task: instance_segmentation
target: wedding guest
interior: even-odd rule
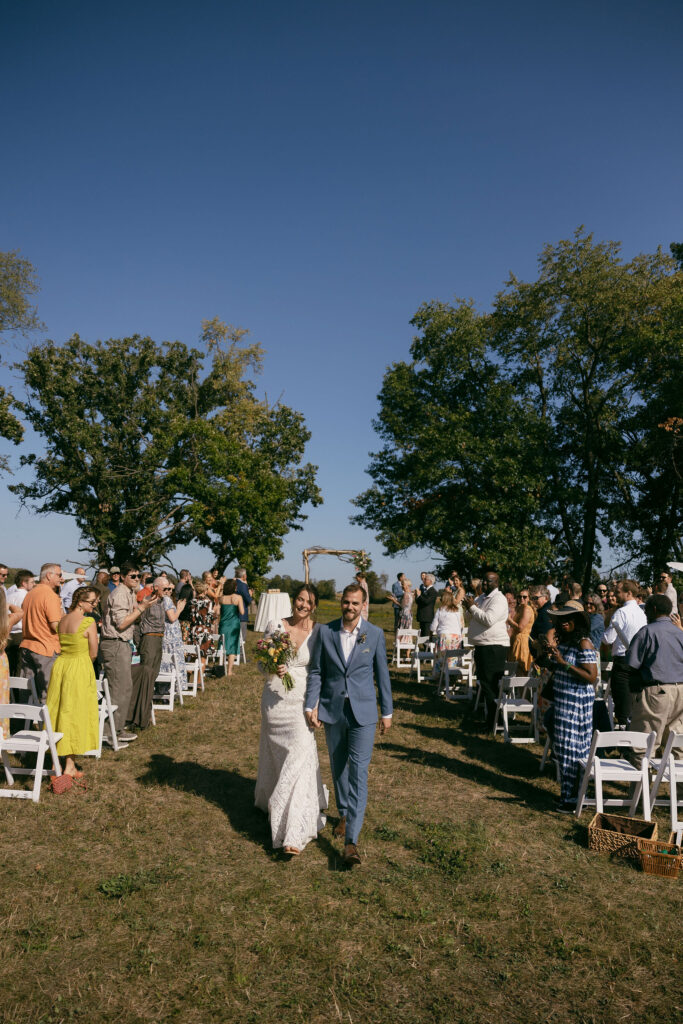
[[[658,575],[657,582],[663,583],[667,586],[664,592],[670,600],[672,604],[672,608],[676,608],[678,599],[676,591],[673,585],[671,573],[667,569],[663,569]]]
[[[403,596],[401,602],[401,611],[399,623],[399,630],[406,629],[412,629],[413,620],[412,615],[412,609],[414,598],[411,579],[404,575],[402,581]]]
[[[121,583],[121,569],[117,566],[112,566],[109,570],[109,581],[107,585],[110,593]]]
[[[180,569],[179,577],[174,589],[174,593],[176,597],[179,597],[183,586],[187,584],[192,584],[192,577],[190,571],[187,569]]]
[[[63,584],[60,590],[60,597],[64,614],[66,614],[70,609],[73,596],[76,590],[83,586],[86,582],[86,570],[82,566],[75,569],[75,577]]]
[[[236,588],[236,593],[241,597],[243,605],[243,609],[240,615],[240,627],[242,640],[246,641],[247,631],[247,627],[249,616],[249,608],[253,600],[252,593],[247,583],[247,572],[245,568],[241,566],[237,566],[235,570]]]
[[[187,672],[184,655],[184,645],[179,617],[186,605],[186,599],[182,598],[178,600],[177,604],[172,600],[173,586],[166,577],[163,582],[162,600],[165,619],[160,672],[169,674],[174,668],[178,675],[182,689],[187,688]]]
[[[0,563],[0,589],[6,592],[6,584],[9,572],[9,567],[4,564],[5,563]]]
[[[237,591],[237,581],[233,579],[225,582],[223,586],[223,593],[219,601],[220,611],[219,632],[223,635],[225,652],[228,660],[227,671],[227,676],[232,678],[235,658],[240,652],[241,627],[240,621],[245,609],[242,597]]]
[[[589,621],[590,639],[597,651],[600,651],[600,646],[603,640],[605,630],[604,615],[604,607],[602,601],[595,592],[594,594],[589,594],[586,600],[586,611],[589,616]]]
[[[6,592],[9,613],[22,612],[15,620],[11,628],[6,650],[9,663],[10,676],[18,676],[20,660],[20,647],[22,636],[23,603],[27,595],[34,587],[34,575],[30,570],[19,569],[15,575],[14,583]]]
[[[255,805],[269,815],[273,849],[281,848],[289,856],[297,856],[324,826],[328,795],[321,778],[316,740],[304,717],[304,701],[308,679],[308,669],[316,628],[314,618],[318,600],[317,590],[311,584],[303,584],[296,589],[292,597],[292,616],[281,620],[268,622],[264,636],[268,637],[277,631],[287,631],[297,652],[291,662],[266,679],[261,699],[261,726]],[[287,672],[294,686],[286,692],[281,682]]]
[[[194,596],[190,603],[190,636],[189,643],[199,646],[201,654],[202,672],[205,672],[207,657],[214,652],[213,637],[218,631],[216,619],[213,615],[213,603],[208,595],[208,589],[206,583],[200,582],[195,585]]]
[[[397,580],[392,585],[390,599],[393,605],[394,617],[394,632],[397,631],[401,615],[401,607],[404,590],[403,592],[402,582],[404,575],[403,571],[397,574]]]
[[[630,684],[633,673],[628,664],[626,658],[631,640],[635,635],[647,622],[644,611],[638,606],[636,598],[639,588],[637,581],[627,579],[620,581],[617,585],[616,595],[619,606],[611,617],[609,625],[604,634],[603,643],[611,645],[612,667],[610,679],[611,683],[611,692],[614,704],[614,712],[618,727],[624,729],[628,727],[631,710],[631,695]]]
[[[430,634],[436,636],[437,649],[439,652],[458,649],[462,646],[462,619],[461,602],[459,598],[459,591],[447,590],[442,595],[439,608],[435,613],[429,628]],[[433,676],[439,675],[442,658],[435,659]],[[449,669],[456,668],[456,658],[451,658],[448,665]]]
[[[683,631],[671,620],[672,603],[666,594],[656,594],[648,598],[645,608],[647,624],[638,631],[631,642],[627,656],[627,663],[632,670],[637,671],[641,682],[641,688],[633,696],[631,727],[634,731],[656,732],[655,750],[666,741],[669,732],[683,733]],[[645,751],[633,751],[641,756]]]
[[[84,774],[76,763],[75,758],[97,749],[99,744],[99,708],[93,661],[98,651],[98,637],[94,619],[88,614],[99,598],[99,592],[91,585],[85,585],[73,593],[69,612],[58,623],[61,651],[54,664],[47,695],[47,705],[53,729],[63,735],[57,744],[57,754],[65,759],[64,773],[78,779]]]
[[[512,632],[512,643],[510,655],[510,660],[516,662],[524,675],[528,674],[532,663],[532,655],[529,644],[531,632],[535,619],[535,613],[530,601],[530,592],[528,588],[522,588],[518,596],[517,605],[514,616],[508,618],[507,623]]]
[[[434,616],[434,612],[438,593],[435,587],[435,576],[429,572],[424,574],[424,589],[416,595],[415,602],[417,611],[418,627],[420,631],[420,635],[430,636],[430,626]]]
[[[8,613],[6,596],[4,587],[0,587],[0,704],[11,704],[11,698],[9,682],[10,676],[9,662],[6,653],[6,647],[11,629],[21,616],[21,609],[12,613]],[[1,719],[0,724],[0,738],[7,738],[9,734],[9,719]]]
[[[163,641],[166,622],[166,617],[163,606],[163,596],[169,585],[167,577],[159,576],[153,583],[152,594],[145,598],[145,608],[139,620],[140,637],[139,648],[140,661],[131,669],[132,689],[127,718],[133,728],[146,729],[150,723],[155,683],[161,666]]]
[[[588,620],[585,613],[566,606],[548,613],[556,625],[558,640],[548,645],[549,657],[554,664],[552,720],[548,724],[554,756],[560,772],[560,800],[555,809],[562,813],[572,813],[576,806],[576,792],[580,759],[588,756],[593,728],[593,706],[595,698],[594,686],[597,680],[598,656],[588,636]]]
[[[23,677],[33,678],[39,700],[44,703],[46,698],[52,667],[60,651],[58,628],[63,612],[59,594],[62,578],[61,566],[57,563],[45,563],[40,570],[39,583],[28,593],[23,602],[22,635],[20,646],[20,672]]]
[[[109,685],[112,701],[118,707],[114,713],[118,742],[126,744],[137,739],[137,735],[125,727],[132,692],[131,657],[135,625],[148,607],[158,599],[153,595],[138,604],[135,597],[139,584],[140,573],[137,567],[131,563],[125,563],[122,568],[122,581],[107,597],[104,604],[101,630],[100,657]]]
[[[493,724],[500,679],[504,671],[509,649],[509,640],[506,627],[508,612],[507,601],[498,588],[499,576],[494,572],[487,572],[484,577],[483,594],[477,598],[466,596],[463,602],[469,614],[468,638],[474,649],[474,657],[478,680],[482,688],[486,710],[486,721],[489,726]]]

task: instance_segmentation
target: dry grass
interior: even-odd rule
[[[261,681],[251,662],[233,681],[211,680],[206,693],[181,711],[159,715],[159,724],[125,752],[86,764],[89,790],[55,798],[46,792],[39,803],[0,801],[5,862],[0,962],[2,993],[0,1019],[18,1024],[60,1024],[67,1021],[146,1022],[373,1022],[456,1021],[661,1022],[681,1018],[681,985],[677,954],[682,885],[645,876],[628,864],[588,852],[584,826],[550,813],[556,786],[538,775],[538,750],[495,744],[465,719],[462,710],[433,703],[430,688],[395,674],[396,727],[377,743],[371,767],[370,801],[361,843],[364,864],[353,872],[343,871],[330,827],[291,864],[270,850],[267,822],[253,807]],[[329,767],[321,739],[321,760],[328,785]],[[377,610],[386,622],[391,609]]]

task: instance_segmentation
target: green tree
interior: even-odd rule
[[[26,335],[43,327],[38,317],[37,310],[30,300],[39,289],[35,270],[31,263],[15,251],[0,252],[0,337],[6,333],[18,333]],[[12,411],[17,405],[16,400],[0,385],[0,436],[16,445],[20,443],[24,434],[23,426]],[[6,457],[0,455],[0,470],[9,471],[9,463]]]
[[[300,465],[308,435],[301,414],[280,405],[272,407],[256,399],[250,373],[258,371],[263,357],[259,346],[242,346],[243,331],[210,320],[202,326],[211,364],[205,368],[206,353],[178,342],[161,344],[138,336],[88,344],[76,335],[61,347],[50,341],[31,350],[21,367],[28,395],[23,412],[47,445],[44,456],[26,455],[21,464],[33,466],[34,482],[11,487],[39,513],[57,512],[75,517],[86,549],[95,552],[100,563],[128,558],[156,565],[175,547],[195,540],[213,552],[215,567],[222,571],[230,560],[240,561],[255,578],[266,572],[269,561],[281,556],[282,538],[290,528],[299,528],[303,503],[320,503],[313,465]]]
[[[387,370],[379,397],[381,412],[373,425],[385,445],[373,456],[369,472],[375,484],[354,501],[361,510],[352,520],[376,531],[388,554],[400,553],[414,545],[429,547],[450,567],[476,574],[485,563],[494,564],[506,574],[535,572],[545,565],[551,551],[543,531],[536,525],[541,485],[538,458],[528,444],[536,423],[535,412],[516,400],[487,347],[488,318],[477,314],[471,304],[460,300],[455,306],[435,301],[423,305],[411,322],[419,331],[411,346],[412,361],[395,363]]]
[[[674,390],[660,390],[657,410],[651,401],[663,363],[680,367],[680,331],[672,333],[672,326],[680,319],[682,274],[677,274],[675,262],[661,251],[622,262],[619,242],[597,243],[580,228],[572,239],[545,247],[539,259],[539,279],[528,284],[511,275],[493,310],[491,343],[495,354],[504,361],[505,377],[518,400],[536,408],[540,427],[535,434],[545,482],[537,520],[551,540],[555,551],[568,562],[575,578],[588,588],[603,536],[611,543],[628,542],[634,555],[642,545],[624,532],[625,480],[631,480],[634,508],[658,514],[646,499],[645,488],[636,499],[637,481],[656,467],[647,460],[659,454],[650,436],[655,423],[673,414]],[[658,498],[670,509],[675,487],[665,495],[658,489]],[[640,447],[634,446],[635,435],[641,435]],[[678,373],[679,410],[681,379]]]
[[[588,587],[603,538],[652,565],[680,551],[681,437],[682,272],[663,251],[622,262],[618,242],[597,243],[580,228],[573,238],[542,250],[537,280],[526,284],[512,275],[488,314],[478,314],[470,304],[425,303],[412,321],[420,332],[411,345],[412,362],[394,364],[385,374],[375,428],[385,444],[369,466],[374,485],[355,500],[363,511],[354,520],[377,531],[388,553],[398,553],[414,545],[430,547],[450,565],[474,574],[484,563],[495,565],[514,582],[561,563]]]

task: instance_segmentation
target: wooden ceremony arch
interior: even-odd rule
[[[343,561],[353,563],[358,556],[366,556],[365,549],[328,549],[321,547],[314,547],[303,550],[303,561],[306,583],[310,582],[309,559],[317,555],[332,555],[338,557]]]

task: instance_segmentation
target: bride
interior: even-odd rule
[[[268,623],[265,635],[284,630],[291,636],[296,653],[292,661],[266,680],[261,701],[261,727],[258,771],[255,796],[255,806],[269,814],[273,846],[292,856],[298,855],[325,825],[324,811],[328,802],[328,792],[321,779],[315,735],[307,724],[304,715],[304,702],[311,649],[317,627],[312,620],[317,604],[317,592],[313,586],[304,584],[294,592],[292,617]],[[281,678],[287,671],[295,684],[291,690],[285,691]]]

